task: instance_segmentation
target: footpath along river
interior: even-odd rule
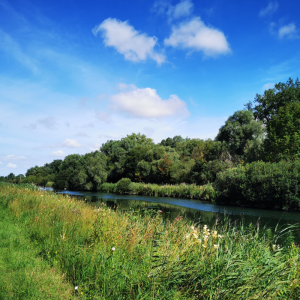
[[[154,197],[138,195],[121,195],[109,193],[92,192],[84,191],[66,191],[55,191],[60,193],[67,194],[78,197],[80,199],[97,206],[101,205],[103,203],[112,208],[118,207],[121,210],[128,210],[132,208],[149,209],[150,208],[163,211],[163,216],[168,219],[172,220],[179,216],[189,219],[196,222],[200,221],[201,223],[211,226],[215,223],[216,218],[223,219],[225,214],[233,221],[243,218],[246,225],[247,224],[260,222],[260,227],[266,226],[273,228],[278,224],[281,226],[285,226],[289,224],[300,224],[300,212],[288,212],[272,210],[259,209],[228,206],[218,205],[203,201],[187,199],[166,197]],[[299,229],[294,232],[297,243],[300,243],[300,231]]]

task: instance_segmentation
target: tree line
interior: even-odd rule
[[[231,170],[242,169],[248,165],[260,162],[260,166],[267,163],[275,164],[298,160],[300,152],[300,83],[297,77],[295,81],[290,79],[285,83],[277,83],[273,89],[266,90],[262,95],[257,94],[254,101],[247,103],[243,110],[236,111],[225,123],[220,129],[215,139],[204,140],[195,138],[184,138],[180,136],[170,137],[156,144],[151,139],[140,133],[134,133],[119,140],[109,140],[97,151],[83,155],[75,154],[69,155],[63,160],[55,160],[40,167],[36,166],[27,170],[25,176],[10,174],[6,177],[0,177],[2,181],[35,183],[44,186],[48,184],[58,189],[89,190],[97,191],[103,183],[108,182],[116,183],[123,178],[128,178],[134,182],[165,184],[182,184],[180,183],[202,185],[219,181],[227,174],[233,180]],[[223,186],[219,182],[218,186]]]

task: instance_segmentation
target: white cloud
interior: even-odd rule
[[[0,160],[0,165],[3,164]]]
[[[125,59],[136,62],[145,60],[148,58],[155,60],[159,65],[165,61],[165,55],[155,52],[154,49],[157,43],[157,37],[150,37],[143,33],[139,32],[129,25],[127,21],[123,22],[116,19],[108,18],[99,25],[94,28],[93,32],[95,36],[100,32],[101,32],[104,39],[104,45],[114,47],[117,51],[125,56]]]
[[[185,17],[189,16],[192,12],[193,8],[193,4],[191,1],[187,0],[183,0],[176,5],[175,6],[171,6],[168,11],[168,16],[169,14],[170,18],[179,19],[177,18]]]
[[[24,156],[10,155],[6,155],[8,156],[4,157],[4,160],[21,160],[26,159],[28,158]]]
[[[81,146],[76,139],[71,139],[67,138],[63,143],[62,141],[62,145],[63,147],[74,148],[80,148]]]
[[[50,154],[53,156],[64,157],[66,154],[61,150],[57,150],[59,151],[55,151]]]
[[[297,38],[298,36],[297,32],[298,32],[296,27],[294,23],[289,23],[291,24],[285,25],[280,27],[278,31],[278,36],[280,39],[285,38]]]
[[[263,86],[263,90],[273,89],[275,84],[276,83],[268,83]]]
[[[270,2],[266,8],[260,10],[262,11],[259,12],[259,16],[262,17],[266,16],[267,15],[271,15],[276,12],[279,6],[277,1],[273,2]]]
[[[199,17],[197,17],[187,22],[182,23],[178,26],[172,28],[172,32],[170,37],[164,40],[165,45],[175,47],[194,50],[197,51],[203,51],[206,56],[213,56],[227,53],[231,51],[228,43],[223,33],[217,29],[212,28],[207,26],[203,23]]]
[[[8,163],[6,166],[9,168],[17,168],[17,165],[16,164]]]
[[[186,103],[180,99],[179,99],[177,95],[171,95],[168,100],[162,100],[157,93],[155,89],[149,88],[140,89],[136,87],[133,90],[122,92],[115,95],[111,97],[112,109],[122,111],[136,117],[149,118],[161,118],[170,116],[179,115],[186,117],[190,115],[190,114],[186,107]]]

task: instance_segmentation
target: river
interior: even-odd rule
[[[195,222],[198,222],[212,226],[217,218],[222,219],[226,215],[233,221],[243,218],[245,224],[260,222],[260,226],[265,226],[273,228],[278,224],[281,226],[291,225],[300,223],[300,212],[287,212],[272,210],[247,208],[230,206],[218,205],[203,201],[196,200],[166,197],[155,197],[136,195],[121,195],[109,193],[92,192],[84,191],[57,191],[57,192],[74,196],[93,205],[98,206],[102,203],[112,208],[118,207],[119,210],[128,210],[132,208],[143,209],[153,209],[162,211],[164,217],[172,220],[179,216],[186,218]],[[300,242],[300,230],[296,230],[295,234],[297,242]]]

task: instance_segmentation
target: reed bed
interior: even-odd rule
[[[159,197],[170,197],[183,198],[196,199],[208,201],[214,201],[215,197],[215,191],[211,184],[207,184],[202,186],[198,186],[193,184],[189,185],[187,184],[173,185],[169,184],[163,185],[154,184],[136,183],[132,182],[126,192],[128,194],[133,194],[150,196]],[[119,192],[117,189],[117,183],[105,183],[100,186],[100,191],[114,193]]]
[[[7,206],[18,221],[23,223],[30,235],[33,242],[37,244],[41,256],[64,274],[67,279],[74,287],[74,295],[82,299],[296,299],[300,298],[300,289],[299,246],[295,244],[289,228],[272,231],[266,228],[260,228],[258,224],[246,226],[229,222],[217,222],[213,228],[209,228],[204,224],[192,224],[179,216],[172,223],[164,219],[161,211],[134,211],[120,212],[103,206],[96,208],[67,196],[39,190],[33,187],[0,184],[0,201]]]

